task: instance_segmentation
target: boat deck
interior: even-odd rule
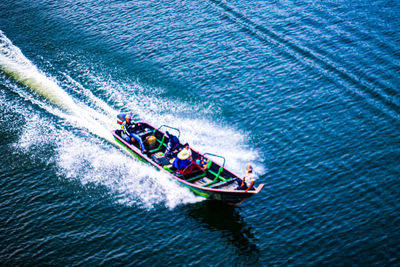
[[[146,153],[144,153],[140,150],[138,142],[131,144],[127,143],[121,136],[121,130],[116,130],[111,132],[119,143],[145,160],[161,169],[168,172],[181,183],[187,186],[197,194],[207,197],[225,201],[234,204],[239,204],[245,199],[261,191],[264,186],[262,184],[245,192],[244,190],[236,190],[237,186],[236,179],[240,177],[224,167],[225,163],[225,158],[209,153],[201,154],[197,151],[191,148],[193,161],[192,164],[182,171],[178,171],[171,169],[171,160],[164,155],[169,139],[165,133],[160,130],[161,126],[157,129],[146,122],[142,121],[140,123],[146,125],[146,130],[136,134],[145,142],[151,136],[155,136],[155,142],[152,147],[145,143]],[[219,164],[205,155],[222,158],[224,163]],[[206,160],[205,164],[200,166],[194,161],[202,158]]]

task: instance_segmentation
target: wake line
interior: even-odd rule
[[[191,203],[203,200],[195,196],[187,189],[178,185],[175,181],[171,181],[166,174],[150,167],[144,167],[142,162],[130,160],[130,153],[118,145],[109,130],[115,127],[115,117],[117,113],[105,102],[93,95],[91,91],[84,87],[67,75],[68,81],[74,85],[74,89],[86,96],[96,107],[92,108],[79,100],[75,100],[54,81],[43,73],[30,61],[25,57],[18,47],[14,46],[10,40],[0,30],[0,71],[20,84],[48,100],[47,101],[25,93],[25,91],[20,91],[19,87],[12,89],[26,100],[38,105],[50,113],[66,120],[74,126],[86,130],[116,146],[118,150],[99,145],[86,138],[80,138],[70,131],[58,131],[54,125],[42,125],[40,120],[35,119],[35,116],[29,116],[28,121],[34,125],[24,128],[24,133],[19,144],[22,149],[31,144],[44,144],[57,142],[56,154],[57,172],[67,178],[78,179],[84,185],[90,183],[98,184],[108,187],[118,203],[129,205],[137,204],[146,208],[152,208],[156,203],[164,202],[167,207],[172,208],[183,203]]]
[[[36,68],[22,53],[18,47],[14,46],[10,40],[0,31],[0,69],[6,74],[15,80],[33,90],[57,106],[66,111],[71,112],[76,109],[76,105],[70,97],[53,81],[49,79]]]
[[[381,92],[374,91],[379,88],[370,88],[366,85],[358,78],[335,67],[334,63],[322,55],[316,55],[311,51],[301,47],[281,37],[273,31],[255,23],[220,0],[209,0],[230,15],[226,17],[233,22],[241,25],[245,31],[258,39],[264,43],[272,43],[277,46],[288,48],[295,53],[291,53],[288,51],[281,51],[281,53],[285,53],[289,56],[297,60],[304,61],[295,54],[302,55],[316,62],[321,66],[323,66],[323,71],[327,70],[339,76],[341,79],[350,83],[361,89],[362,90],[351,90],[344,86],[345,89],[365,99],[370,106],[391,117],[399,120],[400,109],[400,105],[394,102],[393,97],[398,94],[391,88],[367,77],[366,82],[378,84],[380,88],[382,88]],[[385,105],[387,111],[378,108],[374,99],[378,100]],[[311,66],[311,63],[306,65]]]
[[[91,183],[104,185],[117,195],[118,202],[129,204],[139,199],[145,207],[152,207],[155,203],[165,202],[166,206],[173,208],[180,203],[191,203],[204,200],[195,196],[187,189],[170,180],[168,175],[138,161],[132,161],[121,152],[130,153],[118,146],[109,130],[115,127],[115,116],[118,112],[67,74],[63,74],[68,82],[67,88],[72,90],[74,97],[71,96],[59,86],[56,80],[47,76],[42,72],[0,31],[0,72],[16,81],[10,88],[24,99],[38,105],[50,113],[64,119],[78,128],[88,130],[95,135],[103,138],[118,147],[118,151],[80,137],[67,129],[62,129],[58,132],[57,127],[36,127],[41,126],[40,122],[32,127],[26,127],[25,135],[23,139],[29,144],[48,142],[52,143],[57,140],[57,165],[61,174],[68,178],[78,179],[82,184]],[[261,174],[264,170],[259,160],[258,151],[250,149],[244,144],[245,137],[234,129],[217,127],[200,116],[195,119],[177,116],[179,112],[193,109],[190,104],[180,103],[173,105],[157,98],[144,96],[138,101],[137,94],[125,93],[120,84],[112,82],[104,84],[100,83],[100,87],[108,88],[105,92],[111,99],[131,110],[135,110],[136,115],[144,119],[148,118],[160,125],[174,121],[174,126],[185,132],[186,140],[203,151],[220,154],[219,147],[224,148],[223,154],[231,163],[235,171],[243,170],[247,161],[258,167]],[[27,94],[28,89],[43,97],[38,97]],[[96,80],[98,76],[90,76],[87,78]],[[61,138],[57,139],[56,134],[60,134]],[[213,140],[207,143],[203,140]],[[28,147],[25,143],[21,147]],[[19,84],[26,88],[20,88]]]
[[[85,128],[94,134],[114,144],[115,144],[114,138],[109,131],[107,126],[111,124],[111,120],[88,107],[81,107],[54,81],[41,72],[30,60],[25,57],[19,48],[12,44],[12,43],[0,30],[0,70],[7,75],[46,99],[49,102],[67,113],[61,115],[81,128]],[[108,111],[112,110],[109,106]]]

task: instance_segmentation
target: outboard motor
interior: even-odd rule
[[[118,114],[117,117],[117,123],[121,125],[122,125],[125,120],[125,118],[127,114]]]

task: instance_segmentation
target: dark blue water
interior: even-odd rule
[[[400,3],[395,1],[155,1],[2,1],[0,8],[0,264],[5,265],[204,265],[398,265],[400,261],[400,180],[400,32]],[[236,207],[199,198],[164,175],[129,156],[113,144],[108,131],[116,127],[115,115],[119,112],[128,112],[155,125],[167,124],[180,128],[182,139],[201,151],[224,155],[230,169],[242,174],[246,164],[252,163],[258,175],[257,182],[267,185],[261,193]]]

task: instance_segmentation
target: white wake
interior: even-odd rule
[[[6,103],[5,97],[0,98],[2,105],[6,105],[25,116],[27,123],[17,145],[21,149],[32,152],[32,147],[49,144],[57,144],[55,159],[61,176],[71,179],[79,180],[82,185],[95,184],[106,186],[119,203],[149,207],[159,204],[172,208],[179,204],[195,202],[202,200],[185,188],[180,186],[166,175],[145,164],[134,159],[114,147],[106,144],[115,142],[109,131],[116,127],[115,117],[118,112],[103,100],[97,97],[93,93],[67,74],[62,74],[77,95],[82,95],[87,100],[76,99],[63,90],[56,79],[40,71],[0,30],[0,70],[9,78],[18,83],[9,82],[5,85],[25,100],[39,106],[57,117],[64,123],[89,134],[77,134],[68,127],[60,127],[54,122],[40,114],[32,114],[32,111],[19,106],[18,101]],[[124,84],[94,75],[89,71],[84,71],[85,78],[92,81],[115,106],[124,107],[123,111],[132,113],[135,117],[147,120],[156,126],[166,124],[179,128],[182,134],[181,140],[188,143],[201,152],[209,152],[226,156],[229,168],[241,173],[247,163],[251,162],[262,171],[261,166],[257,161],[257,152],[246,145],[246,135],[228,127],[221,128],[207,118],[212,111],[205,109],[194,116],[187,116],[194,110],[191,105],[147,95],[143,93],[143,87],[135,83]]]

